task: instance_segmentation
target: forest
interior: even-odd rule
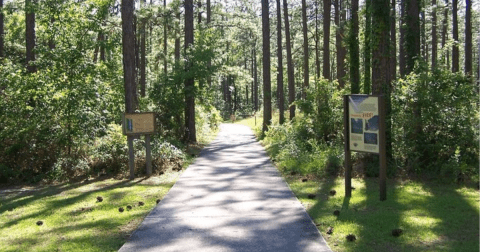
[[[184,161],[190,146],[203,142],[206,135],[217,131],[219,124],[232,118],[263,117],[263,125],[257,132],[281,170],[319,176],[343,174],[343,94],[380,94],[385,97],[387,108],[387,136],[388,176],[443,178],[451,182],[478,182],[479,150],[480,24],[480,3],[470,1],[444,0],[283,0],[269,1],[235,0],[136,1],[130,0],[0,0],[0,183],[53,181],[82,176],[95,176],[101,173],[128,174],[128,149],[133,148],[136,157],[135,174],[142,174],[145,166],[144,139],[122,135],[121,113],[155,112],[159,131],[152,138],[153,168],[156,173],[162,172],[166,163]],[[354,164],[366,176],[378,176],[378,161],[376,155],[354,154]]]

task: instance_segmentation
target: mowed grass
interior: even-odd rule
[[[0,193],[0,251],[116,251],[125,243],[129,236],[138,226],[144,218],[154,207],[157,199],[162,199],[174,184],[180,173],[174,172],[169,172],[158,177],[140,178],[133,180],[124,180],[108,179],[83,183],[63,184],[41,188],[30,188],[16,189]],[[102,202],[97,202],[97,195],[103,198]],[[36,225],[37,221],[42,221],[43,225]],[[130,210],[126,209],[129,204],[133,208]],[[119,212],[120,207],[124,208],[124,212]],[[144,202],[143,206],[138,202]]]
[[[335,178],[331,177],[320,179],[308,176],[308,182],[302,182],[303,176],[298,175],[282,174],[294,193],[306,209],[332,250],[338,252],[351,252],[423,251],[438,252],[442,251],[475,252],[479,251],[480,194],[478,190],[453,184],[443,184],[432,182],[387,180],[387,201],[379,201],[379,191],[378,178],[358,178],[352,179],[352,185],[355,189],[350,198],[345,198],[344,177]],[[257,117],[257,126],[254,125],[254,117],[236,122],[251,127],[257,134],[261,128],[261,118]],[[402,234],[398,237],[392,236],[392,229],[402,229]],[[352,242],[346,240],[348,234],[355,234],[356,240]],[[333,227],[333,234],[327,234],[328,227]],[[307,194],[316,194],[315,199],[309,199]],[[335,210],[341,211],[339,217],[333,214]],[[330,195],[331,190],[337,191],[334,196]]]
[[[291,188],[304,206],[333,251],[446,251],[479,251],[479,192],[475,189],[452,185],[407,181],[406,182],[387,180],[387,201],[379,201],[379,187],[377,178],[352,179],[352,185],[355,189],[350,198],[345,198],[344,178],[326,178],[322,180],[310,180],[306,182],[302,182],[299,176],[284,175]],[[398,237],[392,236],[392,229],[403,229],[402,234]],[[345,238],[349,234],[354,234],[356,238],[355,242],[350,242]],[[308,199],[309,192],[318,196],[314,199]],[[333,227],[333,234],[326,234],[329,227]],[[340,211],[339,217],[332,214],[336,210]],[[329,195],[331,190],[337,191],[334,196]]]

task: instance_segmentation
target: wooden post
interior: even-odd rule
[[[134,167],[135,169],[134,162],[134,153],[133,144],[134,136],[132,135],[128,135],[127,138],[128,146],[129,160],[130,178],[132,181],[134,178]]]
[[[386,147],[385,130],[386,132],[385,125],[385,104],[383,95],[378,97],[379,111],[379,154],[380,168],[379,175],[380,197],[380,201],[386,200],[386,169],[387,165],[386,156]]]
[[[146,172],[147,176],[150,176],[152,173],[152,163],[151,152],[150,139],[150,135],[148,134],[145,135],[146,153]]]
[[[345,197],[351,197],[351,159],[350,144],[349,139],[350,141],[349,132],[349,106],[348,97],[346,94],[344,97],[344,139],[345,137],[344,144],[345,160],[344,164],[345,172]]]

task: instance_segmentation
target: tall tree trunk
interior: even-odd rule
[[[186,100],[185,115],[186,137],[186,141],[196,143],[195,113],[195,102],[194,89],[195,89],[193,76],[185,80],[185,102]],[[193,21],[194,19],[193,4],[193,0],[185,0],[185,52],[191,46],[193,45],[194,41]],[[191,61],[187,59],[186,71],[187,75],[190,70],[191,66]]]
[[[448,0],[445,0],[445,4],[443,16],[442,27],[442,39],[441,43],[443,52],[442,54],[442,58],[443,64],[445,64],[447,60],[445,58],[447,54],[448,56],[448,48],[446,48],[447,33],[448,25],[448,11],[449,7]]]
[[[264,133],[268,131],[268,127],[271,123],[272,116],[271,97],[271,84],[270,61],[270,36],[269,13],[269,0],[262,0],[262,17],[263,49],[263,59],[262,63],[263,67],[263,77],[264,107],[263,123],[262,132]]]
[[[142,18],[141,23],[141,32],[140,37],[141,35],[140,44],[141,42],[140,55],[140,83],[141,97],[145,97],[146,95],[146,47],[145,42],[146,44],[145,31],[145,22],[146,22],[145,18]],[[142,1],[145,5],[146,1],[144,0],[140,0],[140,4],[142,5]],[[142,8],[143,6],[139,7]]]
[[[207,4],[206,8],[207,8],[207,25],[209,28],[209,24],[211,23],[211,5],[210,0],[207,0],[206,4]],[[212,76],[209,74],[207,77],[207,82],[209,87],[213,86],[212,85]],[[211,67],[211,59],[208,59],[207,66],[207,67],[210,71]],[[248,102],[248,97],[247,100]]]
[[[331,80],[330,71],[330,51],[329,47],[330,41],[330,24],[331,4],[331,0],[323,0],[324,6],[323,25],[324,29],[323,50],[323,77],[328,80]]]
[[[400,36],[399,51],[399,65],[400,75],[401,77],[405,76],[406,72],[406,62],[405,47],[406,19],[406,2],[407,1],[403,0],[400,2],[401,6],[401,17],[399,21]]]
[[[201,10],[202,6],[202,1],[200,0],[198,0],[198,24],[201,24],[202,18],[202,14]]]
[[[35,61],[35,52],[34,54],[35,45],[35,0],[25,0],[26,28],[26,62],[27,72],[32,73],[37,71],[36,67],[33,62]]]
[[[472,0],[466,0],[466,5],[465,26],[465,74],[468,75],[472,75],[472,31],[471,16]]]
[[[289,99],[289,104],[290,120],[292,120],[295,116],[295,105],[292,105],[295,100],[295,86],[294,71],[292,59],[292,55],[291,48],[292,50],[291,41],[291,37],[290,35],[289,24],[288,7],[287,0],[283,0],[284,17],[285,23],[286,50],[287,52],[287,75],[288,79]]]
[[[423,61],[423,62],[427,63],[428,62],[426,44],[426,25],[425,12],[423,6],[419,9],[423,9],[422,10],[420,13],[420,36],[421,54]]]
[[[358,0],[351,0],[352,10],[352,14],[349,44],[350,62],[350,73],[351,91],[354,95],[360,93],[360,76],[359,71],[360,67],[359,58],[359,46],[358,35],[359,31],[358,12]]]
[[[256,46],[256,38],[254,41],[254,88],[255,106],[255,111],[258,111],[259,109],[258,88],[258,74],[257,67],[258,69],[257,63]]]
[[[166,0],[164,0],[164,9],[165,13],[164,22],[164,41],[163,45],[164,53],[164,70],[165,80],[167,77],[167,57],[168,59],[167,50],[167,40],[168,42],[167,35],[167,26],[168,20],[166,8]],[[193,32],[193,23],[192,25],[192,34]],[[192,42],[190,43],[193,43],[193,34],[192,37]],[[188,43],[186,42],[185,42],[186,44]],[[192,7],[193,9],[193,4]]]
[[[303,89],[302,95],[303,99],[306,99],[306,88],[308,88],[309,84],[309,62],[308,41],[308,35],[307,31],[308,31],[307,27],[306,0],[302,0],[302,18],[303,38],[304,62],[303,66],[304,70],[304,81],[302,91]]]
[[[180,29],[179,24],[176,30],[175,45],[175,62],[178,63],[179,63],[180,57]],[[181,22],[180,10],[176,9],[175,11],[176,15],[176,17],[179,23]]]
[[[452,50],[452,72],[458,72],[459,70],[459,53],[458,42],[459,44],[458,37],[458,9],[457,11],[458,0],[453,0],[452,3],[452,17],[453,27],[452,25],[453,31],[453,38],[454,42]]]
[[[364,47],[364,74],[363,89],[363,93],[368,94],[370,94],[371,86],[371,30],[371,0],[366,0],[365,3],[365,24]]]
[[[252,78],[251,89],[251,97],[252,109],[256,108],[255,107],[254,89],[254,82],[255,84],[254,77],[254,50],[256,49],[253,49],[251,53],[251,74]]]
[[[414,69],[416,59],[420,56],[420,35],[419,4],[419,0],[406,0],[406,7],[407,15],[405,16],[407,29],[405,33],[405,43],[404,50],[405,48],[406,66],[406,74],[411,73]]]
[[[280,0],[276,0],[277,8],[277,54],[278,64],[277,68],[278,72],[277,81],[277,89],[278,97],[279,105],[278,103],[279,109],[279,123],[282,124],[284,123],[284,108],[283,75],[283,68],[282,57],[283,59],[282,50],[282,36],[281,13],[281,9]],[[248,101],[248,97],[247,95],[247,99]]]
[[[135,82],[136,78],[135,63],[135,38],[133,21],[134,22],[134,0],[122,0],[121,5],[122,32],[123,60],[124,77],[125,99],[125,113],[135,113],[136,101],[135,97],[136,93],[136,86]],[[129,157],[130,179],[134,179],[134,167],[133,144],[133,136],[129,136],[127,137],[129,153]]]
[[[3,7],[3,0],[0,0],[0,57],[4,57],[4,24]]]
[[[315,0],[315,52],[316,70],[316,76],[318,80],[320,77],[320,68],[319,49],[319,41],[318,22],[318,0]]]
[[[391,46],[390,55],[390,73],[391,71],[390,81],[391,83],[396,80],[397,59],[396,58],[396,17],[396,13],[395,9],[396,5],[396,1],[395,0],[391,0],[391,7],[392,11],[390,19],[390,42]]]
[[[386,149],[387,159],[391,159],[392,155],[392,142],[391,119],[391,98],[390,100],[391,92],[391,78],[390,80],[391,73],[389,70],[390,64],[389,62],[391,54],[390,50],[390,24],[389,26],[390,18],[390,13],[389,0],[372,0],[372,41],[378,41],[373,45],[372,70],[372,94],[377,95],[383,94],[384,96],[386,111],[386,116],[385,120],[386,126]]]
[[[346,74],[344,61],[346,54],[346,49],[343,45],[344,29],[344,25],[343,23],[345,19],[344,15],[343,6],[342,7],[343,2],[340,0],[335,0],[335,14],[336,36],[336,41],[337,59],[336,64],[337,62],[337,77],[339,84],[339,88],[344,88],[345,84],[344,78]]]
[[[432,52],[431,64],[432,70],[436,68],[437,60],[437,42],[438,44],[437,37],[437,29],[436,31],[437,25],[437,16],[436,12],[437,8],[437,4],[436,0],[432,0],[432,4],[433,8],[432,13]]]

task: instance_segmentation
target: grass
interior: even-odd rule
[[[328,177],[321,179],[308,175],[308,182],[302,182],[303,175],[282,174],[294,193],[307,210],[330,247],[333,251],[340,252],[360,251],[364,252],[391,251],[449,251],[479,251],[479,203],[480,199],[478,190],[453,184],[444,184],[422,181],[387,180],[387,201],[379,201],[379,187],[377,178],[358,178],[352,179],[352,186],[356,188],[352,193],[352,197],[344,198],[344,177]],[[262,119],[257,118],[257,127],[254,126],[253,118],[235,122],[252,127],[258,135]],[[398,237],[392,236],[392,229],[403,229],[402,234]],[[348,234],[353,234],[357,237],[353,243],[346,240]],[[310,200],[307,194],[316,194],[316,198]],[[328,227],[333,227],[333,234],[327,234]],[[336,191],[335,197],[328,194],[332,190]],[[339,217],[332,214],[336,210],[340,211]]]
[[[158,177],[140,178],[133,180],[122,180],[108,179],[89,182],[67,183],[40,188],[38,187],[15,189],[8,193],[1,193],[0,198],[0,251],[115,251],[119,249],[144,218],[154,207],[157,199],[162,199],[173,185],[179,176],[177,172],[170,172]],[[97,202],[97,196],[102,196],[103,202]],[[35,223],[40,220],[44,222],[40,227]],[[124,208],[125,212],[119,213],[120,207]],[[131,210],[127,210],[127,205],[133,206]],[[143,207],[138,203],[144,202]]]
[[[94,180],[45,186],[20,186],[0,190],[0,251],[102,251],[117,251],[127,240],[132,232],[136,229],[146,216],[155,206],[158,199],[162,200],[182,173],[169,170],[163,174],[146,178],[138,178],[134,180],[106,178],[100,177]],[[185,167],[192,163],[202,148],[207,142],[212,140],[218,131],[209,136],[204,137],[202,142],[194,146],[189,147],[188,152],[195,155],[188,155],[183,165]],[[97,202],[97,196],[102,196],[103,202]],[[36,225],[37,221],[42,221],[43,225]],[[118,212],[120,207],[124,208],[124,212]],[[130,211],[126,206],[131,206]]]

